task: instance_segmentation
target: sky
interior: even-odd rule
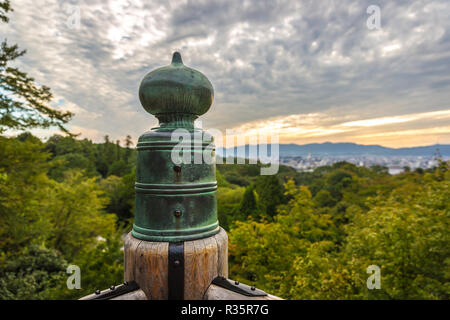
[[[184,64],[204,73],[214,86],[215,100],[209,112],[200,118],[203,128],[228,129],[250,136],[261,132],[278,133],[280,143],[346,142],[401,147],[450,143],[450,4],[449,0],[407,1],[347,1],[210,0],[204,1],[179,0],[123,1],[102,0],[72,1],[22,0],[12,2],[13,12],[9,14],[10,22],[0,24],[0,36],[28,51],[16,64],[40,83],[50,87],[54,96],[52,107],[76,113],[68,128],[72,131],[99,143],[105,135],[122,141],[128,133],[136,141],[141,134],[158,124],[156,118],[143,110],[138,99],[138,87],[145,74],[158,67],[170,64],[172,52],[180,51]],[[44,139],[57,130],[35,130]],[[379,7],[379,21],[376,11],[368,7]]]

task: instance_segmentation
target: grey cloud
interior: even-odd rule
[[[153,68],[170,63],[172,50],[181,49],[185,64],[198,69],[208,76],[215,88],[216,98],[212,109],[204,117],[204,126],[221,128],[232,127],[252,120],[300,113],[329,112],[356,114],[362,117],[373,117],[447,109],[450,96],[448,71],[450,66],[450,23],[444,13],[450,10],[450,4],[445,0],[425,1],[380,1],[382,29],[378,31],[366,29],[367,8],[373,1],[237,1],[225,0],[203,1],[132,1],[115,10],[113,1],[80,1],[62,2],[42,1],[38,11],[30,0],[17,3],[9,24],[0,26],[1,34],[29,51],[21,63],[23,67],[39,81],[51,87],[55,95],[88,111],[72,120],[74,125],[97,130],[116,139],[130,133],[134,138],[157,123],[154,118],[143,111],[137,98],[137,89],[143,76]],[[68,16],[63,7],[69,3],[80,6],[81,26],[80,30],[71,30],[64,24]],[[90,118],[89,112],[102,115]]]

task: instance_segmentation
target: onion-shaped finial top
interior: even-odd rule
[[[209,80],[200,72],[194,69],[187,67],[183,64],[181,56],[179,52],[175,52],[170,65],[153,70],[144,77],[140,85],[139,92],[140,102],[146,111],[156,116],[160,122],[160,127],[193,127],[193,121],[199,116],[207,112],[212,104],[214,96],[214,90]]]

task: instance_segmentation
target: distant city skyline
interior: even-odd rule
[[[331,156],[317,157],[308,156],[310,157],[284,157],[280,158],[280,164],[289,166],[301,171],[311,172],[316,168],[328,165],[332,165],[338,162],[344,161],[355,164],[355,165],[369,167],[377,165],[388,168],[388,172],[391,174],[398,174],[404,172],[407,167],[409,170],[424,169],[432,169],[438,165],[438,161],[432,157],[387,157],[365,156],[347,156],[335,157]],[[450,156],[445,158],[450,159]]]
[[[54,94],[53,107],[74,112],[75,116],[69,125],[71,131],[99,143],[106,134],[115,141],[130,134],[135,142],[142,133],[157,125],[157,120],[143,110],[138,100],[137,89],[144,75],[155,68],[169,64],[173,51],[180,51],[185,64],[201,71],[209,78],[215,88],[215,100],[210,111],[200,118],[204,128],[231,129],[250,135],[262,132],[279,134],[279,143],[301,144],[331,142],[349,142],[398,148],[450,143],[450,21],[448,17],[450,2],[442,0],[400,2],[383,0],[376,3],[380,10],[380,26],[369,28],[371,1],[250,1],[214,0],[193,2],[161,0],[147,1],[122,1],[102,0],[80,1],[23,0],[11,3],[14,11],[8,14],[10,22],[0,24],[0,35],[28,52],[18,60],[17,66],[36,79],[37,83],[49,86]],[[51,129],[32,132],[45,139],[58,131]]]

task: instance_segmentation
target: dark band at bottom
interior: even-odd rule
[[[168,300],[184,300],[184,242],[173,242],[169,244],[168,259]]]

